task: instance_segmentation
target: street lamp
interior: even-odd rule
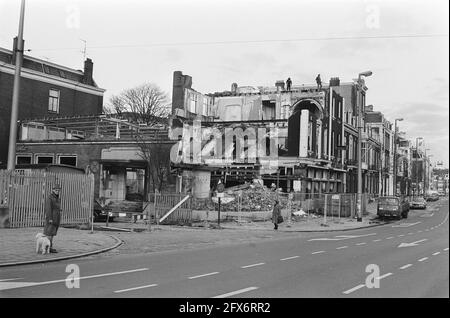
[[[423,140],[423,137],[417,137],[416,140],[416,147],[415,172],[415,184],[414,193],[414,197],[416,196],[416,192],[419,193],[418,182],[418,158],[419,154],[418,149],[418,139]]]
[[[397,159],[397,121],[403,121],[403,118],[397,118],[399,119],[395,119],[394,138],[394,195],[397,195],[397,164],[398,166]]]
[[[358,141],[357,145],[358,151],[357,153],[358,167],[357,198],[357,222],[362,222],[362,205],[361,207],[362,201],[362,173],[361,150],[361,140],[362,136],[361,131],[362,126],[361,119],[362,115],[361,110],[364,105],[358,105],[357,116],[358,114]],[[358,85],[361,85],[362,76],[367,77],[372,75],[372,71],[367,71],[358,74]],[[357,100],[360,101],[359,97]]]
[[[428,168],[428,158],[427,151],[432,150],[428,148],[426,150],[425,148],[424,165],[424,184],[423,193],[421,194],[425,195],[425,191],[429,190],[428,189],[428,184],[429,184],[428,180],[428,176],[427,172]]]

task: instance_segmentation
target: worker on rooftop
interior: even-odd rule
[[[291,77],[289,77],[286,82],[287,90],[287,91],[291,91],[291,86],[292,82],[290,78]]]
[[[322,83],[321,78],[319,73],[316,78],[317,88],[317,89],[321,90],[319,89],[322,89]]]

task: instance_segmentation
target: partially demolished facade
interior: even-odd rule
[[[283,81],[277,81],[274,87],[239,87],[234,82],[230,91],[202,94],[192,89],[192,78],[177,71],[174,74],[172,101],[172,114],[170,132],[171,138],[178,141],[171,155],[172,164],[179,176],[179,191],[190,191],[197,197],[207,197],[219,179],[229,185],[237,185],[256,178],[263,180],[265,185],[270,186],[274,184],[285,192],[318,193],[333,193],[356,192],[356,149],[357,137],[356,114],[358,107],[365,108],[365,93],[367,89],[362,81],[341,84],[338,78],[334,78],[320,89],[313,85],[292,86],[290,91],[285,90]],[[364,188],[377,194],[378,174],[371,176],[364,171],[367,184]],[[374,188],[368,189],[368,184],[372,184]]]

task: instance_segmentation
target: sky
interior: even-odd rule
[[[395,118],[404,118],[397,125],[412,140],[422,136],[432,161],[443,161],[445,167],[449,167],[449,0],[386,0],[382,1],[356,0],[213,0],[27,0],[26,5],[24,35],[26,54],[77,69],[83,69],[84,55],[94,61],[94,79],[100,87],[106,89],[104,103],[108,103],[110,97],[126,89],[145,83],[154,83],[171,96],[173,71],[180,71],[193,77],[193,89],[203,93],[230,90],[234,81],[240,86],[273,86],[277,80],[292,79],[294,85],[314,83],[315,76],[320,73],[323,81],[327,83],[330,77],[339,77],[342,82],[349,82],[364,71],[371,70],[374,75],[366,78],[367,92],[366,103],[374,106],[374,110],[381,111],[393,123]],[[0,0],[0,47],[11,49],[13,37],[17,35],[21,0]]]

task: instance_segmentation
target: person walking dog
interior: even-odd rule
[[[275,200],[275,204],[272,213],[272,221],[274,224],[274,230],[277,230],[278,228],[278,224],[282,222],[281,210],[280,208],[279,201],[277,200]]]
[[[45,216],[44,235],[49,237],[50,243],[50,253],[58,253],[53,247],[53,237],[56,236],[60,224],[61,216],[61,208],[60,193],[61,187],[59,184],[55,184],[52,189],[51,193],[46,200],[45,205]]]

